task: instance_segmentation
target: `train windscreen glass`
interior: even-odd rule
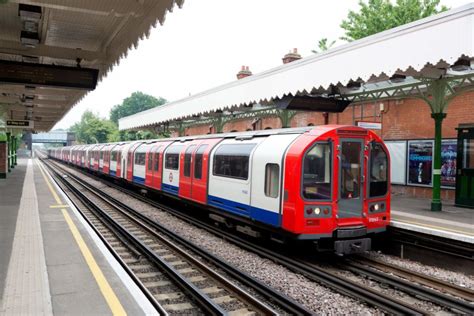
[[[388,185],[388,158],[386,153],[383,148],[380,144],[374,144],[371,149],[370,160],[370,171],[369,182],[370,180],[369,195],[371,197],[383,196],[387,193]]]
[[[310,200],[327,200],[331,199],[331,147],[329,143],[318,143],[308,151],[304,157],[303,170],[303,174],[302,193],[304,198]]]

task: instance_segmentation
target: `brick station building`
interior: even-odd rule
[[[380,129],[372,130],[380,135],[389,144],[393,141],[405,141],[407,145],[416,140],[434,140],[434,123],[429,106],[422,99],[399,99],[385,100],[377,102],[351,104],[341,113],[328,113],[299,111],[291,120],[291,127],[314,126],[328,124],[356,125],[360,122],[380,123]],[[474,92],[467,92],[453,99],[446,111],[447,115],[443,122],[442,132],[443,140],[456,139],[457,135],[456,127],[463,123],[474,123],[474,112],[472,108],[474,104]],[[238,132],[256,130],[282,128],[282,121],[276,117],[249,118],[231,121],[224,125],[223,132]],[[417,185],[409,182],[407,173],[408,162],[403,170],[397,170],[395,165],[392,169],[392,179],[394,172],[400,172],[404,174],[405,180],[398,183],[392,181],[392,190],[395,194],[399,193],[413,196],[431,198],[432,192],[430,185]],[[198,135],[215,133],[215,129],[211,124],[191,126],[185,130],[185,135]],[[288,63],[302,58],[295,48],[283,57],[283,63]],[[442,192],[442,199],[454,199],[454,187],[445,186]],[[236,77],[240,79],[253,75],[248,66],[242,66]],[[408,154],[408,149],[405,155],[405,161]]]

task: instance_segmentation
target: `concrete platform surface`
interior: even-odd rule
[[[392,195],[392,209],[391,224],[392,226],[448,238],[462,241],[470,243],[474,243],[474,209],[455,207],[452,202],[447,202],[443,203],[443,210],[440,212],[432,212],[430,208],[431,203],[430,199],[414,198],[397,195]]]
[[[19,159],[18,164],[6,180],[0,180],[0,254],[0,315],[133,315],[156,314],[153,308],[126,273],[119,265],[73,206],[52,181],[45,169],[41,168],[36,159]]]

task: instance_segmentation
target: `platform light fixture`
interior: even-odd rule
[[[37,22],[41,19],[42,13],[42,8],[39,6],[24,4],[20,3],[18,9],[18,14],[22,20],[36,21]]]

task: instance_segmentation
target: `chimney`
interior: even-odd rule
[[[285,55],[282,59],[284,64],[285,64],[298,60],[302,58],[300,54],[298,53],[297,48],[294,48],[293,51],[291,51]]]
[[[237,79],[242,79],[244,78],[252,75],[252,73],[249,69],[249,66],[242,66],[240,71],[237,74]]]

